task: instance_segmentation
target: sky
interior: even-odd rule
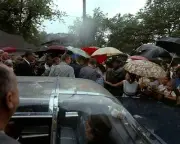
[[[100,8],[104,13],[108,13],[108,17],[112,17],[116,15],[118,13],[124,14],[126,13],[130,13],[134,14],[145,5],[146,1],[147,0],[86,0],[87,6],[87,14],[88,14],[92,15],[94,9],[100,7]],[[57,21],[52,21],[46,20],[44,23],[45,28],[43,29],[48,33],[67,33],[68,31],[68,27],[73,24],[73,21],[78,17],[82,17],[83,4],[82,1],[84,0],[54,0],[54,2],[58,7],[59,10],[64,11],[67,13],[68,17],[65,17],[64,19],[64,23]]]

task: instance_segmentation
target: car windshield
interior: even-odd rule
[[[21,115],[32,116],[52,115],[53,121],[52,130],[54,129],[56,132],[56,136],[57,138],[56,143],[69,143],[70,141],[74,143],[80,143],[84,144],[88,141],[98,141],[99,143],[103,143],[107,142],[111,144],[128,143],[144,144],[153,141],[148,131],[147,131],[138,124],[131,115],[122,105],[117,99],[110,95],[105,95],[105,91],[100,92],[102,88],[99,88],[99,93],[97,94],[91,92],[88,87],[92,83],[85,83],[78,84],[78,80],[73,83],[69,84],[70,78],[65,82],[62,77],[59,82],[59,79],[49,78],[43,81],[43,78],[37,79],[38,78],[29,80],[27,78],[23,80],[17,80],[19,81],[18,85],[20,94],[20,105],[14,117]],[[67,89],[72,89],[73,87],[76,88],[71,91],[67,90],[68,93],[61,91]],[[85,86],[83,91],[80,94],[80,90]],[[92,86],[96,87],[97,83]],[[79,85],[73,85],[74,83],[75,83]],[[68,83],[69,87],[65,84]],[[57,105],[58,109],[55,109]],[[100,138],[105,136],[105,138]]]
[[[147,132],[137,123],[126,109],[115,99],[111,96],[102,96],[80,95],[71,95],[67,96],[66,94],[60,94],[58,102],[58,106],[59,108],[57,122],[58,123],[57,128],[57,137],[59,138],[56,143],[80,143],[84,144],[88,141],[94,141],[99,143],[116,144],[131,144],[129,143],[136,144],[145,144],[151,141],[149,136]]]

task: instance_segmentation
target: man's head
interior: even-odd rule
[[[68,63],[66,64],[70,64],[71,63],[71,59],[70,55],[66,54],[63,54],[61,57],[61,59],[62,61]]]
[[[58,65],[60,62],[60,58],[59,57],[55,57],[53,60],[53,64],[56,65]]]
[[[79,56],[77,59],[77,62],[80,64],[78,65],[84,66],[85,65],[87,60],[83,57]]]
[[[33,62],[35,59],[35,57],[33,53],[31,52],[26,52],[24,56],[26,60],[30,61],[28,62]]]
[[[53,63],[53,59],[51,55],[47,55],[46,57],[46,61],[45,59],[47,65],[51,66]]]
[[[97,64],[97,63],[96,59],[90,58],[88,64],[89,65],[93,67],[94,68],[96,68]]]
[[[123,63],[121,59],[117,58],[113,61],[113,68],[116,69],[117,69],[123,65]]]
[[[5,120],[1,123],[6,123],[5,121],[6,119],[8,123],[9,118],[13,115],[16,110],[17,107],[19,103],[19,95],[17,86],[17,82],[16,77],[13,71],[10,70],[10,68],[3,64],[0,64],[0,116],[1,114],[0,120],[0,124],[2,119]]]

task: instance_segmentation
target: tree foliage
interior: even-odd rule
[[[48,19],[52,20],[52,19],[56,17],[60,20],[65,13],[62,12],[58,10],[56,10],[53,0],[1,0],[0,3],[0,29],[6,32],[13,34],[17,34],[21,35],[27,40],[31,42],[35,43],[39,41],[39,28],[42,24],[43,20]]]
[[[86,43],[90,45],[95,45],[100,47],[105,46],[112,46],[124,51],[128,52],[144,43],[153,43],[156,39],[167,36],[177,37],[180,36],[180,0],[147,0],[147,2],[143,9],[139,10],[139,12],[134,15],[130,14],[120,15],[122,14],[116,14],[116,16],[109,18],[99,9],[95,9],[93,16],[88,16],[88,20],[87,23],[83,24],[82,20],[76,20],[73,26],[70,27],[72,32],[80,37],[81,41],[78,44],[83,45],[82,41],[85,39],[89,42]],[[80,36],[81,33],[84,36]]]
[[[97,46],[101,46],[105,44],[106,44],[106,36],[105,32],[106,32],[108,28],[106,23],[108,23],[108,21],[107,14],[105,14],[99,9],[101,8],[96,8],[94,11],[94,12],[93,16],[87,16],[84,22],[82,21],[84,20],[80,19],[79,18],[75,20],[73,25],[69,27],[69,32],[75,35],[79,38],[77,42],[76,41],[77,46],[86,46],[90,45],[93,46],[93,45]]]

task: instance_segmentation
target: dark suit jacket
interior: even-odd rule
[[[99,77],[100,79],[100,74],[95,70],[97,69],[94,69],[88,66],[81,68],[79,76],[79,78],[88,79],[94,81],[96,81]]]
[[[78,65],[80,64],[73,63],[69,65],[72,67],[73,67],[76,79],[77,78],[79,78],[79,74],[82,67],[83,66]]]
[[[32,66],[30,65],[25,61],[21,62],[23,63],[18,64],[15,70],[16,75],[19,76],[35,76],[35,73]]]
[[[0,144],[19,144],[19,142],[13,139],[2,132],[0,132]]]

